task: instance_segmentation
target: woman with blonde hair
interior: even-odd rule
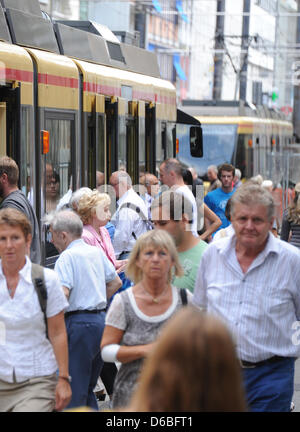
[[[283,217],[281,229],[281,234],[280,239],[289,242],[296,247],[300,248],[300,182],[298,182],[295,187],[295,196],[293,201],[284,212]]]
[[[108,194],[104,193],[99,193],[98,190],[93,190],[91,193],[82,195],[78,203],[77,213],[78,213],[84,225],[83,230],[82,237],[85,242],[93,246],[99,247],[103,250],[107,257],[112,262],[118,273],[124,270],[127,261],[116,260],[114,250],[110,236],[105,226],[111,217],[110,208],[111,200]]]
[[[226,327],[217,319],[202,312],[194,306],[188,306],[177,313],[166,325],[157,341],[156,346],[145,362],[136,391],[129,407],[129,411],[162,412],[210,412],[217,411],[222,412],[245,411],[246,406],[242,383],[241,371],[231,336]]]
[[[121,366],[116,377],[112,400],[114,408],[124,407],[128,404],[137,381],[143,361],[153,349],[158,334],[162,326],[185,302],[184,292],[171,285],[173,275],[181,276],[183,272],[179,262],[177,251],[172,238],[167,232],[160,230],[151,230],[139,237],[130,255],[126,273],[130,279],[134,281],[135,285],[120,293],[115,296],[106,317],[106,323],[101,344],[103,361],[121,362]]]
[[[82,239],[88,244],[102,249],[106,256],[116,269],[118,274],[122,273],[127,263],[127,260],[116,260],[115,254],[110,235],[105,226],[110,219],[111,216],[110,209],[111,200],[108,194],[99,192],[98,190],[94,190],[89,193],[82,195],[78,202],[77,212],[83,223]],[[107,394],[111,397],[113,389],[113,384],[117,373],[117,369],[115,365],[110,363],[105,362],[101,371],[100,376],[106,390]],[[104,396],[103,391],[96,387],[96,397],[102,400]]]

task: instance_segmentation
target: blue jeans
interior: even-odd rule
[[[289,412],[294,390],[294,370],[295,358],[286,358],[277,362],[267,364],[253,368],[242,368],[246,395],[249,410],[255,412]]]
[[[96,314],[91,313],[67,316],[65,320],[68,338],[69,358],[69,372],[72,378],[71,386],[72,392],[72,398],[67,408],[72,408],[82,406],[88,406],[98,411],[98,406],[96,398],[93,391],[95,387],[103,365],[100,350],[100,345],[105,323],[105,312],[101,312]]]

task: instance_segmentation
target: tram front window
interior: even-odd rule
[[[231,124],[227,125],[213,124],[201,124],[203,136],[203,158],[192,158],[189,147],[181,146],[179,137],[179,148],[178,159],[185,165],[194,167],[200,176],[204,176],[206,174],[208,165],[217,165],[224,163],[232,163],[237,136],[237,126]]]

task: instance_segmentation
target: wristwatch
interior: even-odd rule
[[[58,375],[58,379],[60,378],[67,381],[69,383],[71,383],[72,379],[73,378],[69,375],[70,376],[66,376]]]

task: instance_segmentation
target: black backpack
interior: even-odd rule
[[[138,215],[146,225],[147,232],[153,229],[153,224],[148,218],[141,210],[140,207],[139,207],[132,203],[128,202],[125,203],[120,206],[120,207],[119,211],[124,208],[129,208],[136,212]],[[132,234],[135,240],[137,239],[136,235],[133,231]]]
[[[46,328],[46,335],[48,339],[48,333],[47,318],[46,314],[47,302],[48,295],[47,294],[47,290],[45,284],[44,275],[44,271],[43,267],[37,264],[33,263],[32,264],[32,269],[31,274],[32,282],[35,288],[39,301],[41,309],[44,315],[44,319]]]

